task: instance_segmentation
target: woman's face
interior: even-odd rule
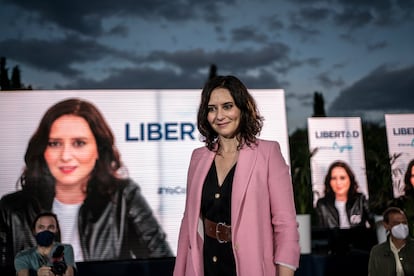
[[[237,130],[240,123],[240,117],[241,111],[235,104],[234,100],[230,93],[228,89],[222,88],[217,88],[212,91],[208,104],[208,112],[207,119],[211,126],[217,133],[220,136],[226,138],[233,138],[235,135]]]
[[[92,171],[98,158],[98,152],[96,140],[86,120],[82,117],[71,115],[63,115],[53,122],[50,130],[48,144],[44,153],[44,157],[48,167],[56,182],[56,185],[69,186],[76,186],[85,187]]]
[[[330,185],[335,194],[336,198],[340,198],[345,199],[347,198],[347,194],[350,187],[350,179],[345,169],[341,167],[334,167],[331,172],[331,174]]]

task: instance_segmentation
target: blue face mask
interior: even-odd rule
[[[45,231],[44,231],[37,233],[35,237],[38,245],[46,247],[51,245],[53,242],[55,238],[55,234],[52,232],[47,230]]]

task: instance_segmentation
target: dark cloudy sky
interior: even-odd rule
[[[286,92],[287,111],[289,131],[306,126],[306,118],[312,115],[313,92],[318,91],[324,95],[328,116],[357,116],[383,120],[383,113],[413,113],[414,73],[414,0],[285,0],[176,0],[74,0],[70,1],[58,0],[0,0],[0,56],[6,57],[9,70],[18,64],[21,71],[23,83],[37,89],[68,89],[113,88],[137,89],[146,88],[201,88],[207,77],[210,64],[217,64],[219,74],[232,74],[241,78],[249,88],[283,88]]]

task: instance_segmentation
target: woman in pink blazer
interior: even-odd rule
[[[294,275],[294,270],[298,267],[300,255],[296,217],[292,188],[288,166],[283,158],[277,142],[261,140],[255,137],[260,133],[263,123],[263,119],[258,112],[255,101],[240,80],[233,76],[219,76],[209,81],[203,89],[198,114],[198,128],[206,143],[205,147],[195,149],[192,155],[188,171],[186,204],[180,230],[174,276],[208,276],[233,275],[244,276],[277,275],[281,276]]]

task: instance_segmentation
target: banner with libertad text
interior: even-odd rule
[[[311,175],[313,191],[313,202],[315,207],[317,201],[325,196],[326,184],[325,179],[331,177],[327,175],[329,167],[336,161],[344,162],[353,173],[358,185],[358,191],[364,194],[368,199],[368,192],[365,161],[361,121],[359,117],[313,117],[308,119],[308,135],[310,152],[312,153],[311,162]]]
[[[412,172],[408,170],[410,162],[414,160],[414,114],[385,114],[386,132],[387,133],[388,149],[390,157],[391,170],[392,176],[393,194],[395,198],[397,198],[405,194],[404,190],[406,185],[410,185],[410,183],[405,183],[405,177],[406,173],[411,174]]]

